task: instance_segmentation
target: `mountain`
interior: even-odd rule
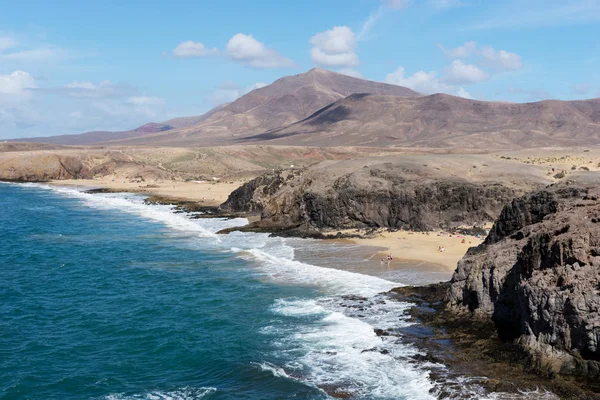
[[[166,131],[174,128],[174,126],[162,123],[147,123],[135,129],[126,131],[93,131],[80,134],[51,136],[49,137],[38,137],[10,140],[16,142],[36,142],[61,145],[88,145],[111,140],[115,140],[138,137],[153,133]]]
[[[302,74],[284,77],[267,86],[252,91],[232,102],[218,106],[201,116],[177,118],[161,123],[150,123],[131,131],[115,132],[91,132],[79,135],[26,139],[45,143],[78,145],[97,144],[116,146],[123,145],[182,146],[214,146],[249,143],[278,145],[403,147],[485,149],[589,145],[600,144],[600,99],[573,101],[549,100],[531,103],[514,103],[477,101],[443,94],[423,95],[403,87],[360,79],[316,68]]]
[[[305,73],[282,78],[267,86],[252,91],[233,102],[214,110],[202,121],[194,125],[175,130],[121,140],[113,144],[144,144],[177,146],[186,145],[221,145],[230,144],[234,141],[293,123],[305,118],[322,108],[355,93],[371,93],[404,97],[412,97],[421,95],[408,88],[360,79],[333,72],[315,68]]]
[[[246,142],[295,145],[330,146],[342,144],[356,146],[387,146],[484,149],[491,148],[588,145],[600,143],[600,99],[577,101],[563,101],[551,100],[523,104],[477,101],[441,94],[409,98],[381,95],[353,94],[318,111],[304,120],[245,139]]]

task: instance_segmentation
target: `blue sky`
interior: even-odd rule
[[[600,0],[547,1],[419,0],[220,1],[32,1],[4,3],[0,13],[0,138],[53,135],[88,131],[129,129],[150,121],[162,121],[176,116],[197,115],[285,75],[298,74],[316,66],[368,79],[405,85],[423,93],[443,92],[476,99],[524,102],[552,98],[567,100],[600,97]]]

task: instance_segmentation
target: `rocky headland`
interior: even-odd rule
[[[425,231],[478,226],[492,222],[511,199],[548,183],[536,167],[529,166],[517,172],[501,166],[499,161],[488,160],[484,164],[478,156],[439,156],[435,158],[428,156],[415,156],[402,159],[366,158],[334,162],[323,162],[307,168],[282,170],[260,176],[235,190],[221,207],[224,213],[261,213],[261,220],[245,229],[287,231],[300,236],[350,229],[381,229]]]
[[[394,291],[395,295],[418,304],[434,305],[435,312],[423,312],[423,307],[415,308],[415,316],[425,323],[438,328],[462,347],[462,356],[488,359],[488,365],[495,365],[492,375],[498,377],[498,371],[514,368],[547,379],[539,382],[562,398],[577,399],[599,399],[600,393],[600,186],[595,178],[556,184],[511,200],[503,209],[486,239],[481,245],[471,248],[459,263],[450,283],[418,288],[400,288]],[[480,357],[473,353],[475,348]]]

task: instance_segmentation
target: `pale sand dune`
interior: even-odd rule
[[[182,182],[172,181],[156,182],[151,185],[144,183],[135,183],[108,178],[106,179],[55,180],[48,184],[60,186],[71,186],[91,188],[103,188],[120,191],[153,195],[171,198],[174,200],[184,200],[197,201],[205,205],[215,206],[224,202],[231,192],[243,184],[243,182]]]
[[[403,231],[393,232],[386,232],[382,231],[372,238],[349,239],[353,242],[361,245],[381,247],[387,249],[372,256],[373,263],[377,263],[389,253],[391,253],[394,259],[391,264],[392,269],[396,260],[422,262],[440,265],[445,271],[453,271],[456,267],[458,261],[462,258],[469,247],[478,245],[484,240],[473,236],[458,237],[455,235],[449,236],[437,236],[437,232],[422,233],[420,232],[416,233]],[[440,246],[444,248],[444,252],[438,252]],[[464,237],[466,243],[461,243]],[[352,233],[352,231],[346,231],[346,233]]]

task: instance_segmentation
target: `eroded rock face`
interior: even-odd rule
[[[477,248],[471,249],[459,263],[452,279],[447,298],[448,305],[455,310],[467,310],[479,317],[493,319],[500,338],[507,340],[518,340],[530,354],[534,367],[540,372],[546,374],[562,373],[584,375],[595,379],[600,378],[600,205],[596,188],[565,186],[555,186],[515,200],[505,207],[485,242]]]
[[[493,221],[504,205],[521,192],[517,189],[493,182],[472,182],[456,177],[420,175],[420,171],[412,171],[388,165],[376,165],[345,171],[326,171],[327,168],[269,174],[259,177],[235,191],[221,208],[230,211],[243,212],[262,211],[261,222],[262,226],[291,227],[302,227],[308,230],[363,228],[400,228],[421,231],[465,225],[471,226]]]

